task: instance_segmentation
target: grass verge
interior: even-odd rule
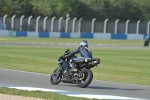
[[[150,77],[149,65],[150,57],[149,58],[150,53],[149,50],[145,49],[140,50],[128,49],[118,49],[96,48],[91,50],[93,51],[93,55],[95,58],[97,57],[101,59],[101,63],[100,63],[99,67],[95,67],[91,69],[93,71],[94,75],[94,79],[101,80],[119,82],[135,84],[150,85]],[[0,46],[0,68],[12,69],[17,70],[21,70],[25,71],[42,73],[51,74],[57,66],[57,60],[64,52],[66,48],[45,47],[24,47],[4,46]],[[71,48],[72,51],[76,48]]]
[[[109,40],[103,39],[98,39],[82,38],[35,38],[19,37],[0,37],[0,42],[26,42],[31,43],[29,42],[44,43],[72,43],[79,44],[80,42],[81,41],[85,39],[90,43],[88,44],[112,44],[124,46],[143,46],[144,41],[140,40],[122,40],[110,39],[112,40],[108,39]]]
[[[48,100],[90,100],[86,98],[75,97],[72,97],[64,95],[62,95],[55,93],[48,92],[36,91],[21,90],[7,88],[5,87],[0,87],[0,93],[3,94],[15,95],[19,96],[30,97],[40,98]],[[96,99],[91,99],[94,100],[98,100]]]
[[[110,81],[127,83],[134,84],[150,85],[150,73],[149,69],[150,65],[149,66],[150,56],[149,58],[150,53],[149,50],[145,49],[137,49],[139,50],[133,49],[112,49],[102,48],[98,48],[96,49],[92,49],[94,58],[95,57],[99,57],[101,60],[101,64],[97,67],[92,69],[92,70],[94,74],[94,79]],[[19,70],[33,72],[44,73],[51,74],[53,70],[57,67],[57,60],[59,56],[63,53],[66,48],[43,47],[31,47],[5,46],[0,46],[0,68]],[[38,91],[32,91],[32,92],[21,90],[11,89],[3,87],[4,88],[0,88],[0,93],[5,94],[18,95],[35,97],[47,99],[58,100],[71,100],[69,99],[76,100],[76,99],[83,100],[87,100],[89,99],[81,98],[77,98],[61,95],[54,93],[50,93]],[[83,39],[68,39],[60,38],[62,39],[54,38],[36,38],[16,37],[0,37],[0,42],[23,42],[50,43],[73,43],[77,44]],[[133,46],[143,46],[143,41],[135,40],[112,40],[92,39],[85,39],[88,40],[90,44],[112,44],[126,46],[126,45]],[[72,51],[76,48],[71,48]]]

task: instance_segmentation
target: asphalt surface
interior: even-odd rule
[[[49,80],[50,76],[49,74],[44,74],[28,72],[20,71],[11,70],[3,69],[0,68],[0,84],[10,84],[23,86],[36,87],[44,88],[49,89],[63,90],[68,91],[78,92],[89,93],[101,95],[108,95],[121,96],[134,98],[149,99],[150,99],[150,86],[139,85],[129,84],[120,83],[112,82],[103,81],[93,80],[91,84],[86,88],[80,88],[75,85],[76,84],[61,83],[57,85],[51,85]]]

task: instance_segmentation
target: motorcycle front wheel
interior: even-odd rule
[[[54,85],[56,85],[60,83],[61,81],[61,70],[60,72],[59,68],[56,68],[50,77],[50,83]]]
[[[82,77],[77,80],[76,81],[77,86],[81,88],[86,88],[91,82],[93,78],[93,73],[90,69],[86,69],[82,71],[81,72]]]

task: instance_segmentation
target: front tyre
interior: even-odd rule
[[[50,83],[54,85],[56,85],[60,83],[61,81],[61,70],[60,72],[59,68],[56,68],[50,77]]]
[[[82,78],[80,78],[77,80],[76,81],[77,86],[81,88],[86,88],[91,82],[93,78],[93,74],[91,70],[90,69],[86,69],[82,71],[81,70]]]

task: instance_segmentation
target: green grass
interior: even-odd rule
[[[84,40],[85,38],[33,38],[19,37],[15,38],[17,37],[0,37],[0,42],[30,42],[45,43],[72,43],[79,44],[81,40]],[[94,39],[86,38],[86,40],[88,40],[89,44],[112,44],[121,45],[125,45],[134,46],[132,45],[139,46],[143,46],[143,41],[141,40],[110,40],[98,39]]]
[[[94,58],[99,57],[101,60],[101,64],[97,67],[92,68],[92,70],[94,74],[94,79],[101,80],[129,83],[136,84],[150,85],[150,73],[149,69],[150,65],[149,66],[150,56],[149,58],[150,53],[149,50],[145,49],[141,50],[127,49],[111,49],[102,48],[98,49],[92,49]],[[24,47],[4,46],[0,46],[0,68],[12,69],[16,70],[20,70],[34,72],[44,73],[51,74],[53,71],[57,66],[57,60],[59,56],[63,54],[63,53],[66,48],[43,47]],[[71,48],[72,51],[75,48]]]
[[[4,87],[0,87],[0,93],[2,94],[6,94],[15,95],[29,97],[42,98],[48,100],[90,100],[86,98],[75,97],[72,97],[64,95],[62,95],[55,93],[48,92],[36,91],[32,91],[22,90],[12,89]],[[97,99],[93,99],[91,100],[95,100]]]
[[[102,80],[109,81],[126,83],[133,84],[150,85],[150,63],[149,65],[150,57],[150,53],[149,49],[126,49],[96,48],[92,48],[94,58],[95,57],[101,58],[101,62],[99,66],[92,69],[94,75],[94,79],[98,80]],[[53,71],[57,66],[57,60],[59,56],[63,54],[66,48],[64,46],[63,48],[57,47],[33,47],[21,46],[23,47],[15,46],[0,46],[0,68],[19,70],[42,73],[51,74]],[[60,95],[52,93],[48,93],[37,91],[31,92],[20,90],[11,89],[5,88],[0,88],[0,93],[7,94],[19,95],[30,96],[47,99],[47,98],[55,100],[62,100],[62,99],[66,100],[75,99],[83,100],[85,99],[74,98]],[[60,38],[62,39],[54,38],[36,38],[14,37],[0,37],[0,42],[27,42],[48,43],[75,43],[75,44],[79,43],[82,39],[66,39]],[[139,46],[143,46],[143,41],[123,40],[111,40],[91,39],[87,39],[89,42],[89,44],[113,44],[120,45]],[[71,48],[69,49],[73,50],[76,48]]]
[[[98,67],[92,68],[92,70],[94,74],[94,79],[99,80],[111,81],[135,84],[150,85],[150,67],[149,63],[150,59],[150,53],[149,49],[129,49],[101,48],[92,48],[94,58],[95,57],[97,57],[101,59],[101,63]],[[53,71],[57,66],[57,60],[59,56],[63,54],[66,48],[67,47],[60,47],[62,48],[56,47],[43,47],[13,46],[0,46],[0,68],[12,69],[16,70],[20,70],[34,72],[42,73],[51,74]],[[44,42],[47,40],[51,40],[51,37],[50,39],[40,38],[41,39],[35,38],[17,38],[13,37],[15,38],[6,38],[4,39],[9,40],[13,39],[16,41],[22,42],[22,40],[27,41],[33,42],[38,41],[45,40]],[[80,40],[78,39],[58,39],[52,38],[53,42],[58,41],[61,43],[68,40],[68,41],[75,40]],[[91,43],[95,43],[96,41],[95,39],[91,39]],[[106,43],[112,41],[110,40],[103,40],[103,42],[105,41]],[[123,40],[117,40],[119,41],[126,42]],[[71,48],[72,51],[76,48]],[[116,44],[119,42],[115,42]],[[137,45],[137,44],[138,43],[134,44]]]

